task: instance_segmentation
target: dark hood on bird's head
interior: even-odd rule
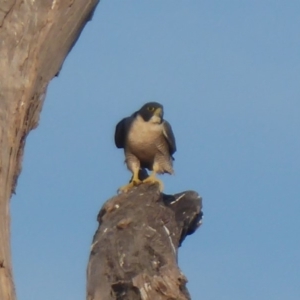
[[[159,116],[161,119],[162,122],[163,120],[163,105],[157,102],[149,102],[145,104],[144,104],[137,113],[138,114],[147,122],[155,115]]]

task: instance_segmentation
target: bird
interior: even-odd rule
[[[174,158],[173,155],[176,151],[176,143],[174,134],[170,123],[164,119],[164,110],[163,105],[157,102],[148,102],[130,116],[122,119],[116,126],[114,138],[116,147],[120,149],[124,149],[126,167],[132,172],[132,178],[128,184],[119,188],[118,192],[127,192],[132,188],[142,183],[149,183],[151,184],[158,183],[160,191],[163,191],[163,182],[157,178],[155,174],[162,174],[166,173],[170,174],[174,174],[173,165]],[[153,173],[143,180],[140,179],[139,174],[140,171],[144,172],[146,168]]]

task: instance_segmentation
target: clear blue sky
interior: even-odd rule
[[[96,216],[104,201],[115,194],[117,188],[128,181],[130,174],[123,163],[123,152],[114,147],[113,138],[115,124],[148,101],[159,101],[165,106],[165,118],[172,124],[177,139],[178,151],[175,155],[175,176],[164,175],[165,192],[174,193],[189,189],[197,190],[204,200],[204,222],[201,228],[184,243],[179,253],[180,267],[189,280],[188,287],[194,300],[296,300],[300,299],[300,136],[300,35],[300,1],[137,1],[115,1],[101,0],[92,21],[87,24],[80,38],[65,62],[59,77],[51,81],[41,116],[39,127],[30,134],[27,140],[22,174],[19,179],[16,196],[12,197],[12,239],[14,272],[19,300],[82,300],[85,296],[85,274],[92,237],[97,227]]]

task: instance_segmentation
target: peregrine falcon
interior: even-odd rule
[[[176,150],[176,144],[174,135],[171,126],[167,121],[163,119],[163,106],[156,102],[148,102],[130,116],[121,120],[116,126],[115,133],[115,143],[117,148],[123,148],[125,155],[125,161],[129,170],[134,174],[129,184],[120,188],[119,191],[123,192],[127,192],[130,188],[143,182],[154,183],[158,183],[161,191],[163,190],[163,183],[154,175],[168,173],[173,174],[173,155]],[[152,171],[151,175],[141,182],[138,171],[146,169]]]

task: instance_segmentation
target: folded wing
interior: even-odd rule
[[[114,138],[115,140],[115,144],[117,148],[124,148],[126,139],[128,118],[124,118],[117,124],[115,130],[115,134]]]
[[[164,137],[165,137],[169,147],[169,152],[171,156],[176,152],[176,143],[175,138],[171,125],[166,121],[164,121],[163,126],[163,131]]]

